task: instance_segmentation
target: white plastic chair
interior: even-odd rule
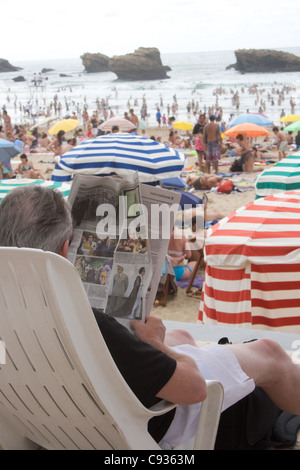
[[[176,405],[162,402],[154,409],[146,409],[130,390],[111,357],[94,317],[82,283],[73,265],[65,259],[55,254],[32,249],[0,248],[0,339],[6,344],[6,364],[0,364],[0,448],[13,450],[42,448],[49,449],[133,449],[160,449],[147,431],[147,424],[150,418],[168,411]],[[196,449],[213,449],[218,425],[223,396],[222,385],[211,381],[208,385],[208,397],[203,404],[197,438],[194,445]]]

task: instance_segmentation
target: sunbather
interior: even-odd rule
[[[196,261],[191,261],[192,253],[189,247],[189,242],[183,234],[178,239],[174,235],[174,229],[173,231],[170,240],[167,253],[173,267],[175,275],[177,281],[181,280],[182,281],[190,279],[194,268],[196,264]]]
[[[20,159],[21,159],[21,163],[19,164],[17,169],[17,173],[25,178],[30,179],[41,179],[45,180],[46,178],[43,173],[39,170],[35,169],[33,164],[32,162],[28,160],[28,158],[26,154],[21,154]]]
[[[208,174],[208,173],[200,176],[188,175],[186,182],[189,186],[193,187],[196,190],[209,190],[219,185],[223,178],[214,174]]]
[[[149,407],[161,398],[178,404],[176,411],[150,421],[149,431],[162,447],[168,449],[186,440],[195,433],[200,404],[206,397],[205,379],[216,379],[223,383],[225,395],[223,410],[252,391],[255,385],[261,387],[276,405],[281,409],[291,413],[300,415],[300,366],[293,362],[282,348],[274,340],[262,339],[244,344],[224,345],[210,345],[199,349],[190,334],[180,329],[167,334],[161,319],[154,317],[148,317],[145,323],[135,320],[130,321],[134,335],[109,315],[94,310],[95,317],[107,345],[120,371],[130,387],[145,406]],[[50,188],[32,185],[15,189],[4,198],[0,205],[0,246],[28,247],[51,251],[67,257],[70,236],[73,230],[70,210],[61,193]]]

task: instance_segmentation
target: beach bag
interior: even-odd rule
[[[234,188],[233,182],[229,180],[223,180],[219,185],[217,189],[217,192],[225,193],[227,194],[231,193],[231,192]]]

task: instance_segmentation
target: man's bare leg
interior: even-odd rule
[[[245,373],[254,380],[256,386],[261,387],[275,404],[282,410],[296,415],[300,415],[300,365],[294,364],[290,358],[277,342],[265,338],[250,343],[230,345],[226,345],[223,347],[229,347],[235,355]]]

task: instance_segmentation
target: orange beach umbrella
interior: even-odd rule
[[[239,134],[246,134],[247,137],[252,137],[265,136],[269,135],[269,131],[266,130],[266,129],[259,125],[250,123],[245,123],[234,126],[224,132],[225,136],[234,137],[235,137]]]

